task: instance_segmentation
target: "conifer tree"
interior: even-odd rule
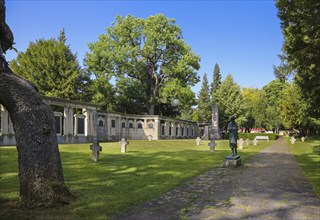
[[[78,63],[76,54],[73,54],[69,45],[66,45],[66,38],[64,28],[57,39],[51,39],[47,40],[43,39],[36,40],[36,42],[31,42],[25,52],[20,52],[15,60],[12,61],[10,65],[11,69],[18,75],[34,84],[42,95],[53,97],[64,98],[76,100],[86,101],[88,100],[82,100],[82,98],[88,89],[90,80],[90,76],[81,70],[79,63]]]
[[[211,120],[211,107],[210,103],[211,103],[210,99],[208,79],[207,78],[207,74],[205,73],[203,77],[202,85],[201,89],[199,93],[198,100],[198,118],[199,122],[210,122]]]
[[[221,77],[219,65],[216,63],[214,68],[213,77],[213,82],[211,84],[211,88],[210,92],[212,97],[212,101],[215,102],[218,100],[215,100],[215,95],[214,95],[215,93],[219,88],[221,84]]]

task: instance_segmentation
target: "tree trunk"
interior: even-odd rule
[[[154,115],[155,114],[154,107],[155,109],[155,105],[154,104],[150,104],[150,108],[149,106],[148,111],[149,115]]]
[[[64,184],[64,180],[58,147],[54,124],[54,117],[53,112],[50,107],[44,104],[34,88],[27,82],[11,73],[1,71],[0,76],[0,102],[8,111],[13,124],[17,146],[19,167],[20,189],[21,205],[31,208],[42,206],[50,206],[57,202],[68,202],[73,196]]]
[[[5,4],[4,0],[0,0],[0,102],[8,111],[14,128],[18,154],[21,204],[26,207],[31,208],[42,206],[50,206],[58,202],[67,203],[73,196],[64,184],[62,169],[55,130],[54,114],[50,107],[44,104],[34,87],[26,81],[13,74],[4,58],[3,53],[13,45],[13,35],[5,20]]]

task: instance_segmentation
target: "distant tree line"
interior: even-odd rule
[[[319,102],[319,60],[315,52],[319,47],[319,35],[308,35],[302,39],[296,39],[295,32],[290,30],[295,14],[289,10],[297,10],[295,4],[305,7],[314,6],[304,1],[292,3],[284,0],[278,1],[279,15],[284,31],[285,41],[283,49],[282,64],[275,68],[275,73],[279,79],[274,80],[261,89],[253,88],[241,88],[233,79],[230,73],[222,80],[219,64],[215,64],[212,77],[213,81],[209,84],[207,73],[204,74],[201,89],[197,95],[192,92],[191,87],[200,81],[197,71],[200,67],[200,57],[193,52],[190,47],[184,40],[181,29],[176,24],[174,19],[170,19],[161,14],[142,19],[129,15],[125,17],[117,16],[115,22],[108,28],[106,33],[101,35],[95,43],[88,44],[89,50],[84,60],[84,67],[80,66],[77,57],[66,43],[67,39],[63,29],[57,39],[40,39],[35,42],[30,43],[26,51],[18,53],[17,58],[11,62],[10,66],[14,72],[33,83],[39,91],[43,95],[96,103],[101,110],[123,112],[135,114],[156,114],[201,122],[211,122],[211,105],[216,102],[219,106],[219,127],[224,129],[231,115],[236,115],[239,126],[243,128],[245,132],[249,132],[255,127],[276,131],[280,128],[293,128],[298,129],[302,132],[316,134],[320,128]],[[307,41],[308,50],[304,51],[309,57],[307,69],[301,63],[300,57],[306,54],[290,54],[294,49],[290,43],[293,39],[297,41]],[[308,24],[313,21],[305,19],[299,30],[304,33],[308,33]],[[289,73],[294,74],[294,82],[286,82]],[[316,13],[309,9],[304,13]],[[319,26],[319,19],[313,24]]]

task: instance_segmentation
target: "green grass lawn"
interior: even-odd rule
[[[118,142],[100,144],[103,148],[98,162],[92,162],[89,144],[65,145],[59,145],[65,181],[77,198],[71,204],[56,208],[28,210],[17,207],[19,194],[17,151],[15,147],[0,147],[0,213],[1,219],[107,219],[145,201],[159,196],[163,193],[206,171],[222,164],[225,156],[231,153],[227,141],[219,141],[215,153],[209,152],[208,142],[204,141],[197,147],[195,140],[178,140],[140,141],[130,141],[127,154],[120,153],[120,146]],[[252,146],[238,151],[244,161],[275,141],[260,142],[258,146]]]
[[[288,142],[290,146],[291,151],[295,156],[299,164],[303,169],[305,173],[305,174],[311,183],[314,190],[316,194],[320,197],[320,140],[312,140],[304,142],[298,141],[294,143],[296,144],[290,144],[288,139]]]

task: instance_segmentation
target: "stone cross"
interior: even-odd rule
[[[208,144],[209,148],[210,146],[210,151],[213,152],[214,152],[215,148],[216,145],[217,147],[217,145],[214,140],[211,140]]]
[[[99,157],[99,152],[102,151],[102,147],[98,145],[100,144],[98,142],[94,142],[91,146],[90,144],[90,149],[92,152],[92,159],[96,162],[98,161]]]
[[[127,145],[130,143],[124,139],[126,138],[121,138],[121,142],[120,140],[119,142],[121,146],[121,153],[126,153],[127,151]]]
[[[258,140],[256,139],[253,140],[254,146],[257,146]]]
[[[246,140],[246,145],[247,147],[250,143],[250,141],[248,137]]]
[[[294,144],[296,140],[293,136],[292,136],[290,140],[292,145],[293,144]]]
[[[201,141],[201,139],[202,138],[198,137],[197,136],[196,141],[197,146],[199,146]]]
[[[305,137],[301,137],[301,141],[304,142],[305,141]]]
[[[153,139],[152,135],[148,135],[147,137],[149,141],[152,141],[152,137]]]
[[[241,138],[238,140],[239,149],[243,149],[244,140]]]

